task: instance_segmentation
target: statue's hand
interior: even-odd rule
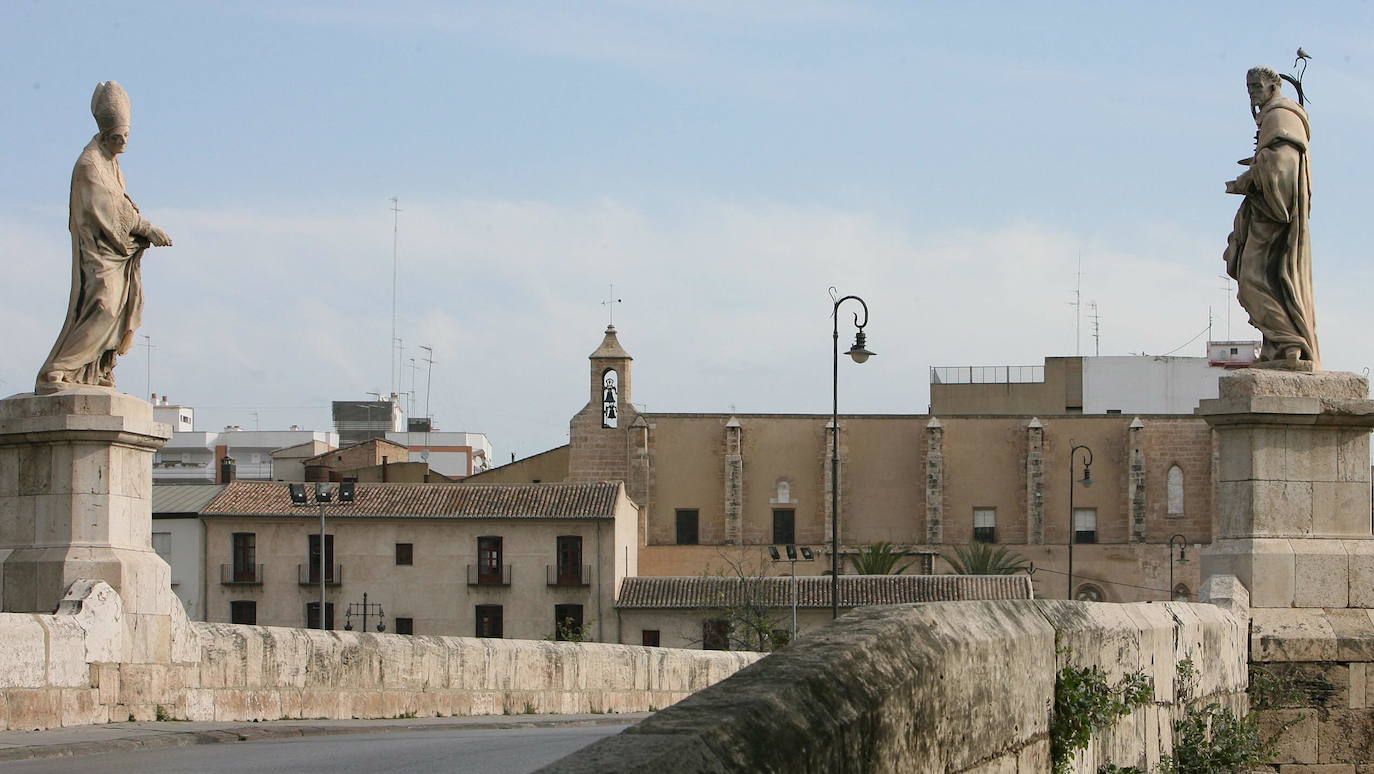
[[[1240,180],[1233,180],[1225,182],[1225,192],[1229,194],[1234,194],[1243,195],[1247,192],[1243,188]]]
[[[172,246],[172,239],[166,232],[159,228],[150,224],[147,229],[144,235],[153,246]]]

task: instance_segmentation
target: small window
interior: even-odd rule
[[[676,544],[681,545],[695,545],[699,543],[699,511],[695,509],[676,509]]]
[[[475,636],[485,638],[503,638],[503,610],[501,605],[477,605],[475,609],[476,621],[476,629]]]
[[[984,543],[996,543],[996,512],[995,508],[973,508],[973,541]]]
[[[395,627],[395,633],[398,634],[410,635],[414,634],[413,627],[413,618],[409,617],[397,617],[394,619]]]
[[[231,601],[231,623],[235,624],[252,625],[257,625],[256,605],[256,601]]]
[[[309,583],[316,584],[320,583],[321,564],[320,545],[320,535],[316,533],[308,534],[308,565]],[[324,556],[323,561],[325,582],[335,582],[334,547],[334,535],[326,534],[324,542]]]
[[[778,508],[773,510],[773,545],[788,545],[795,544],[795,510],[790,508]]]
[[[729,619],[708,619],[703,622],[703,650],[730,650],[730,645],[729,639],[730,625]]]
[[[654,630],[646,629],[641,631],[641,645],[649,647],[660,647],[660,630]]]
[[[306,628],[315,629],[319,629],[319,602],[311,602],[306,604]],[[326,603],[325,612],[325,629],[334,630],[334,603]]]
[[[1074,543],[1087,544],[1097,543],[1097,530],[1096,509],[1090,508],[1083,508],[1074,510],[1074,524],[1075,528]]]
[[[1079,601],[1100,602],[1105,601],[1105,595],[1100,587],[1090,584],[1085,584],[1078,587],[1075,593],[1074,598]]]
[[[413,543],[395,543],[395,564],[407,566],[413,565]]]
[[[256,580],[256,558],[255,549],[256,537],[255,533],[232,533],[232,577],[235,582],[252,582]]]
[[[582,585],[588,581],[583,576],[582,553],[582,536],[566,535],[556,537],[556,585]]]
[[[171,556],[171,532],[154,532],[152,535],[152,548],[157,554],[170,564]]]
[[[555,641],[571,641],[578,642],[583,641],[583,606],[579,604],[557,604],[555,608]]]
[[[1184,512],[1184,479],[1183,472],[1180,466],[1174,465],[1169,468],[1167,476],[1167,512],[1169,516],[1182,516]]]

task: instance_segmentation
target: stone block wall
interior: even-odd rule
[[[1250,657],[1255,667],[1264,670],[1270,696],[1262,697],[1275,705],[1260,712],[1261,723],[1268,734],[1278,734],[1277,770],[1282,774],[1364,774],[1374,771],[1374,687],[1370,679],[1374,674],[1374,611],[1364,609],[1254,609]],[[1259,679],[1252,701],[1261,702]]]
[[[634,712],[663,708],[757,660],[758,654],[696,651],[601,644],[397,635],[200,623],[169,615],[164,630],[131,630],[130,624],[147,616],[124,616],[118,594],[102,582],[78,582],[55,615],[0,614],[0,729],[26,730],[163,717],[188,720],[243,721],[295,718],[352,718],[539,713]]]
[[[1245,706],[1247,640],[1245,620],[1213,606],[1182,603],[1103,604],[1046,600],[991,602],[948,602],[858,609],[841,619],[842,625],[819,631],[615,736],[600,741],[542,770],[546,774],[641,772],[785,771],[790,772],[961,772],[982,774],[1050,771],[1049,725],[1057,672],[1067,663],[1101,666],[1112,682],[1139,669],[1151,680],[1156,698],[1095,739],[1076,759],[1074,772],[1091,774],[1104,764],[1152,767],[1172,749],[1172,722],[1183,710],[1173,691],[1177,663],[1191,658],[1200,676],[1195,695],[1242,710]]]

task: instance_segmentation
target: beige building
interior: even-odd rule
[[[286,483],[235,482],[199,511],[204,525],[207,620],[282,626],[318,626],[322,545],[327,627],[361,626],[359,616],[346,616],[350,605],[359,613],[363,599],[381,605],[389,632],[541,639],[580,628],[589,640],[614,641],[617,635],[614,604],[618,584],[636,572],[637,508],[619,483],[572,483],[514,486],[461,486],[450,484],[357,484],[354,502],[327,504],[324,541],[320,541],[320,507],[294,505]],[[562,633],[555,626],[555,620],[566,621]]]
[[[792,577],[768,577],[754,576],[635,577],[624,580],[616,606],[619,613],[620,641],[625,644],[704,649],[760,649],[760,634],[767,649],[790,641],[794,608],[798,633],[822,627],[832,620],[830,577],[799,575]],[[942,601],[1032,599],[1032,584],[1026,576],[853,575],[840,577],[840,615],[860,606]]]
[[[949,556],[955,547],[981,540],[1013,548],[1034,563],[1037,594],[1063,598],[1068,594],[1069,534],[1073,532],[1074,595],[1116,602],[1191,596],[1198,586],[1197,548],[1211,542],[1214,486],[1212,433],[1204,422],[1190,414],[1081,413],[1072,408],[1073,363],[1067,364],[1032,403],[1044,413],[841,415],[839,429],[841,554],[881,541]],[[722,547],[743,547],[763,563],[769,544],[797,543],[814,547],[823,557],[816,573],[829,566],[830,508],[829,415],[640,413],[632,403],[632,359],[611,327],[590,359],[589,401],[571,420],[566,472],[558,449],[471,477],[473,483],[532,480],[621,480],[642,510],[639,573],[646,576],[695,576],[718,571]],[[1086,454],[1091,453],[1090,486],[1082,484]],[[1072,466],[1069,460],[1074,446],[1086,446]]]

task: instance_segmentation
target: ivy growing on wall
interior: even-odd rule
[[[1055,774],[1070,772],[1074,754],[1088,746],[1094,734],[1110,727],[1134,709],[1150,702],[1153,697],[1153,689],[1148,677],[1141,672],[1129,673],[1113,686],[1108,681],[1105,672],[1096,666],[1080,667],[1069,664],[1060,670],[1056,680],[1054,709],[1050,728],[1051,758]]]

